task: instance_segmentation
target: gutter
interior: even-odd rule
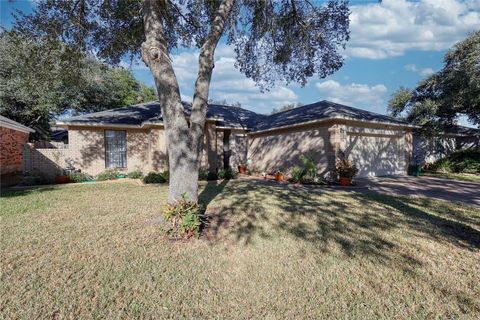
[[[5,122],[1,121],[3,122],[0,122],[0,126],[14,130],[26,133],[34,133],[35,131],[35,130],[25,126],[20,126],[12,124]]]
[[[343,120],[352,121],[370,124],[375,123],[373,124],[378,124],[385,125],[390,127],[411,128],[420,128],[419,126],[408,124],[397,124],[383,121],[369,120],[361,120],[353,118],[347,117],[329,117],[323,119],[317,120],[307,121],[290,125],[282,126],[263,130],[255,131],[248,133],[250,135],[256,135],[254,134],[269,132],[282,129],[286,129],[293,128],[305,125],[316,124],[332,121],[341,121]]]
[[[83,122],[83,123],[64,121],[56,121],[56,125],[60,127],[76,126],[97,127],[123,128],[134,128],[139,129],[156,126],[160,127],[164,127],[163,121],[158,121],[152,122],[154,121],[145,120],[141,125],[123,124],[116,124],[100,122]],[[206,118],[207,121],[223,121],[225,118],[220,117],[218,118]]]

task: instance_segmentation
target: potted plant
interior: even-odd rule
[[[280,170],[278,170],[275,174],[275,180],[278,181],[283,181],[285,180],[285,176],[283,172]]]
[[[246,163],[242,162],[240,162],[240,164],[238,166],[238,172],[241,174],[246,174],[247,172],[247,168]]]
[[[357,175],[358,171],[357,167],[351,163],[351,162],[346,159],[338,159],[336,165],[335,172],[338,176],[340,185],[345,186],[349,186],[352,182],[352,178]]]

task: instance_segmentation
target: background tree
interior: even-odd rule
[[[96,59],[88,56],[72,47],[64,45],[58,41],[45,41],[39,38],[26,38],[14,32],[1,32],[0,40],[0,113],[5,116],[25,125],[35,128],[38,138],[49,138],[50,124],[54,118],[66,112],[75,114],[110,109],[141,102],[156,100],[156,95],[153,89],[138,83],[128,70],[108,67]]]
[[[415,89],[401,88],[395,92],[389,102],[389,111],[392,116],[404,118],[413,123],[423,126],[426,131],[434,131],[439,129],[444,125],[453,125],[460,115],[465,115],[473,124],[480,125],[480,31],[472,33],[464,40],[453,46],[444,57],[444,67],[438,72],[421,81]]]
[[[308,78],[313,76],[326,77],[342,67],[343,59],[339,49],[344,47],[349,37],[349,11],[346,1],[331,0],[321,4],[310,0],[270,1],[248,0],[92,0],[56,1],[40,0],[34,13],[29,15],[18,15],[14,28],[24,34],[49,37],[57,39],[82,50],[92,50],[100,57],[111,63],[119,63],[122,58],[141,55],[142,59],[151,70],[156,86],[166,131],[170,176],[169,202],[173,203],[185,194],[188,200],[197,201],[198,184],[197,184],[210,82],[214,65],[214,53],[222,36],[228,45],[234,45],[238,69],[264,89],[268,89],[278,80],[288,83],[292,81],[305,84]],[[198,74],[195,84],[191,115],[187,120],[180,99],[179,87],[170,58],[171,51],[179,47],[195,47],[199,49]]]
[[[278,108],[274,108],[271,112],[271,114],[273,114],[289,110],[302,106],[304,104],[298,103],[290,103],[292,104],[287,104],[282,106]]]

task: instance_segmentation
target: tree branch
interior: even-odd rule
[[[192,107],[192,113],[190,118],[192,134],[196,135],[203,134],[203,130],[207,111],[208,95],[212,72],[214,65],[214,51],[223,33],[225,24],[236,0],[223,0],[219,7],[208,34],[201,48],[199,58],[199,69],[197,79],[195,85],[195,89]]]

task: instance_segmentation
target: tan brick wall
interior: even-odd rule
[[[329,166],[328,151],[331,150],[330,143],[330,139],[329,126],[312,125],[280,130],[269,132],[249,135],[248,144],[248,159],[250,167],[255,167],[262,171],[273,172],[280,169],[288,172],[292,167],[300,163],[299,156],[307,152],[312,154],[318,165],[318,170],[321,175],[326,174],[329,170]]]
[[[166,146],[166,138],[165,131],[161,128],[152,128],[150,132],[150,144],[149,159],[150,165],[149,163],[150,170],[155,171],[162,171],[168,169],[168,156]]]
[[[68,166],[67,161],[72,160],[74,167],[82,171],[91,175],[96,175],[106,169],[105,164],[105,144],[104,133],[107,128],[78,127],[69,128],[69,144],[67,148],[61,149],[34,148],[32,144],[24,150],[25,158],[24,165],[26,169],[31,172],[43,172],[48,175],[53,176],[59,174],[62,170],[60,169]],[[127,168],[121,170],[127,172],[139,169],[144,172],[165,170],[167,166],[166,148],[164,131],[160,128],[154,128],[150,129],[126,129],[127,147]]]
[[[23,145],[28,142],[29,133],[27,133],[11,129],[10,128],[0,127],[0,174],[4,174],[9,173],[22,171],[23,159]]]
[[[24,171],[31,174],[38,173],[42,173],[50,177],[54,177],[63,173],[63,168],[68,167],[67,159],[72,159],[72,154],[71,150],[67,148],[55,149],[47,149],[35,148],[33,144],[29,143],[24,146],[23,150],[24,160]]]
[[[91,175],[96,175],[105,170],[105,140],[104,136],[105,128],[79,127],[69,128],[68,132],[69,138],[69,150],[71,151],[70,156],[72,158],[75,167]],[[127,149],[128,147],[128,141],[127,143]]]

